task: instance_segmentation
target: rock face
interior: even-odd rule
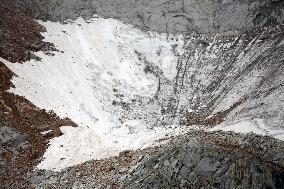
[[[92,0],[81,1],[77,0],[52,0],[41,2],[34,0],[35,6],[40,8],[30,13],[33,17],[55,21],[64,21],[82,16],[86,18],[91,17],[95,14],[106,17],[113,17],[142,28],[171,33],[186,32],[186,37],[183,55],[176,54],[179,58],[177,69],[177,73],[172,80],[168,80],[159,68],[153,67],[153,63],[146,59],[141,52],[137,51],[137,56],[144,61],[146,72],[155,76],[160,83],[152,103],[138,106],[134,103],[124,102],[135,112],[128,112],[125,108],[121,111],[126,113],[130,117],[141,116],[152,128],[156,124],[170,124],[181,123],[191,125],[195,124],[210,125],[222,122],[227,115],[228,120],[253,118],[264,120],[264,124],[274,128],[280,128],[284,121],[283,108],[283,90],[283,35],[284,31],[283,26],[277,24],[283,23],[284,1],[251,1],[195,1],[189,0],[167,1],[163,0],[151,1],[146,0],[132,1],[127,0],[119,1],[108,0],[104,1]],[[25,1],[18,2],[18,6],[25,7],[27,12],[33,6]],[[249,30],[245,32],[231,32],[235,30]],[[254,27],[262,27],[262,29],[251,30]],[[195,31],[203,34],[189,33]]]
[[[7,92],[6,90],[13,86],[10,80],[14,74],[0,61],[0,175],[0,188],[27,188],[27,172],[32,170],[34,166],[38,163],[38,159],[42,156],[47,146],[47,140],[56,136],[55,131],[59,130],[59,127],[63,125],[72,125],[72,121],[68,119],[61,119],[56,115],[36,107],[24,98]],[[45,135],[40,133],[47,130],[53,130]]]
[[[236,120],[257,119],[262,120],[267,127],[273,129],[280,129],[284,123],[284,103],[278,103],[283,101],[283,89],[284,76],[283,58],[284,48],[283,41],[284,30],[283,26],[278,26],[274,27],[268,27],[261,30],[254,30],[237,34],[236,33],[208,34],[190,34],[186,35],[182,54],[177,54],[178,58],[176,75],[171,79],[167,78],[160,68],[156,68],[152,62],[150,61],[138,51],[136,52],[145,65],[151,65],[147,67],[148,73],[154,75],[159,83],[155,97],[151,98],[151,103],[145,103],[147,99],[141,99],[142,103],[138,105],[130,102],[129,106],[132,111],[124,110],[127,114],[129,118],[137,116],[142,118],[146,124],[152,127],[159,125],[179,124],[192,125],[202,125],[211,126],[220,123],[226,119],[229,122]],[[262,123],[255,123],[261,126]]]
[[[28,145],[28,137],[25,135],[20,134],[13,129],[9,127],[1,127],[0,130],[0,154],[2,154],[2,156],[0,156],[0,165],[2,166],[6,164],[8,159],[14,160],[14,162],[16,158],[22,150],[26,149]],[[2,175],[4,170],[0,169]]]
[[[146,159],[142,161],[136,171],[125,179],[124,184],[127,188],[281,188],[283,185],[283,177],[279,181],[277,177],[283,175],[283,169],[279,172],[279,167],[270,161],[271,155],[265,155],[271,153],[264,149],[273,144],[267,144],[273,141],[262,139],[252,135],[246,137],[227,134],[221,136],[221,132],[212,134],[203,133],[201,134],[190,134],[179,139],[175,140],[175,144],[165,150],[160,151],[159,155]],[[283,154],[278,153],[273,157],[279,160]],[[155,162],[151,165],[147,166],[149,161]],[[279,173],[279,175],[275,175],[275,171]],[[262,144],[260,148],[259,142]]]
[[[119,1],[113,0],[87,0],[83,1],[79,0],[51,0],[43,2],[34,1],[42,7],[36,16],[40,17],[43,12],[47,18],[54,21],[63,21],[67,19],[75,19],[81,16],[86,18],[91,17],[95,14],[106,17],[114,17],[127,23],[147,29],[157,30],[157,31],[170,33],[195,31],[204,33],[222,31],[245,30],[253,27],[279,23],[283,23],[284,19],[284,2],[280,0],[244,0],[203,0],[199,1],[193,0],[123,0]],[[25,6],[31,3],[19,2]]]
[[[222,122],[226,116],[231,120],[236,117],[240,119],[254,118],[263,119],[266,124],[276,128],[283,126],[283,103],[277,103],[283,100],[281,94],[283,90],[283,59],[281,55],[283,51],[283,26],[275,26],[284,22],[284,2],[279,0],[270,1],[266,0],[252,0],[240,1],[224,0],[220,1],[212,0],[207,1],[179,0],[175,1],[167,0],[158,0],[154,1],[144,0],[135,1],[129,0],[118,1],[112,0],[101,1],[97,0],[52,0],[41,2],[34,0],[34,2],[39,8],[32,13],[33,17],[55,21],[64,21],[80,17],[89,18],[96,14],[107,18],[113,17],[143,29],[169,33],[178,33],[182,32],[189,33],[193,31],[206,34],[189,34],[183,55],[179,57],[178,72],[175,80],[169,81],[164,77],[160,70],[150,66],[147,72],[156,75],[160,85],[157,94],[157,100],[154,104],[155,108],[146,106],[142,111],[150,111],[145,118],[151,119],[156,123],[160,116],[164,117],[157,122],[175,123],[180,122],[180,117],[185,124],[214,124]],[[18,4],[24,7],[31,8],[31,4],[21,0]],[[247,32],[231,32],[236,30],[247,30]],[[261,27],[263,29],[251,30],[255,27]],[[142,109],[130,104],[132,108]],[[137,52],[141,59],[145,57]],[[149,60],[145,60],[145,65],[149,64]],[[178,119],[171,119],[177,115]],[[213,115],[211,119],[206,118]],[[218,32],[217,34],[207,34]],[[148,114],[153,114],[154,118]],[[264,29],[263,26],[269,26]]]
[[[268,137],[265,138],[251,134],[246,136],[229,133],[220,133],[193,132],[176,138],[169,141],[169,143],[155,148],[146,149],[142,151],[132,152],[125,156],[116,157],[106,160],[88,162],[82,165],[66,169],[59,173],[47,172],[36,172],[30,176],[30,180],[33,186],[40,188],[52,187],[57,188],[213,188],[227,189],[232,188],[283,188],[284,180],[283,173],[284,175],[283,159],[284,155],[282,149],[284,144]],[[108,167],[107,165],[111,162],[113,169],[103,169]]]

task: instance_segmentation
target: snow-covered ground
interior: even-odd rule
[[[47,32],[43,33],[45,40],[54,44],[59,51],[53,52],[55,55],[47,55],[40,51],[35,54],[41,58],[41,61],[32,60],[23,64],[12,64],[0,58],[17,76],[12,81],[16,87],[9,90],[14,93],[25,97],[37,106],[47,110],[52,110],[61,117],[69,117],[80,126],[76,128],[70,127],[61,127],[63,135],[51,140],[49,147],[44,155],[44,159],[36,168],[59,171],[64,168],[93,159],[98,159],[116,155],[121,151],[125,150],[143,148],[154,144],[156,140],[162,139],[167,136],[181,134],[184,129],[170,125],[155,124],[154,128],[145,119],[152,119],[152,114],[162,110],[156,107],[158,103],[167,104],[166,100],[154,101],[157,90],[160,86],[160,79],[146,67],[150,65],[154,69],[158,68],[158,73],[162,73],[164,94],[170,93],[173,87],[167,83],[172,83],[177,75],[177,65],[179,57],[186,54],[184,48],[185,41],[183,35],[162,34],[154,32],[145,32],[123,23],[114,19],[106,19],[99,17],[88,20],[79,19],[65,24],[38,21],[46,28]],[[284,131],[268,129],[260,118],[252,120],[242,120],[232,123],[223,123],[209,130],[220,130],[244,133],[253,132],[257,134],[272,136],[284,140]],[[208,81],[206,74],[210,76],[212,64],[209,64],[201,69],[195,77],[204,83]],[[225,99],[227,103],[219,103],[220,111],[225,109],[235,102],[237,97],[232,91],[232,100]],[[194,55],[191,63],[199,69],[200,59],[199,54]],[[206,60],[216,59],[218,55],[213,48],[212,54],[206,54]],[[190,96],[185,93],[184,100],[186,104]],[[153,117],[161,116],[163,121],[163,114],[158,114]],[[239,86],[243,90],[244,86],[250,86],[245,84]]]
[[[249,119],[247,120],[241,120],[230,123],[225,122],[210,129],[208,130],[211,131],[232,131],[238,133],[254,133],[259,135],[268,136],[276,138],[280,140],[284,140],[284,129],[279,129],[271,130],[273,129],[267,127],[262,119],[252,119],[254,120]]]
[[[87,21],[79,19],[72,23],[64,24],[49,22],[39,22],[46,27],[47,32],[43,34],[45,40],[54,44],[60,52],[54,52],[54,56],[47,55],[42,52],[35,53],[43,60],[39,61],[32,60],[23,64],[5,64],[20,77],[13,77],[13,83],[17,86],[9,91],[25,97],[39,107],[48,110],[52,110],[61,117],[69,117],[78,124],[79,128],[65,127],[61,128],[63,135],[50,141],[50,145],[44,156],[44,160],[38,165],[38,169],[50,169],[57,170],[96,158],[102,158],[117,154],[123,150],[147,147],[155,141],[164,137],[173,131],[173,129],[164,127],[152,129],[138,119],[124,121],[120,120],[120,111],[113,104],[118,95],[123,102],[130,102],[138,96],[147,97],[152,97],[157,89],[158,81],[156,77],[144,71],[145,66],[139,58],[137,52],[142,53],[147,60],[162,69],[165,76],[170,79],[176,75],[176,66],[177,60],[172,51],[172,45],[178,44],[181,51],[183,43],[183,36],[170,36],[173,40],[168,40],[168,35],[151,32],[145,33],[131,26],[113,19],[105,19],[97,17]],[[179,134],[176,128],[174,134]]]

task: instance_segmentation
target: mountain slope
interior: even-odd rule
[[[59,0],[36,1],[16,0],[1,3],[0,8],[4,13],[0,23],[0,69],[1,73],[0,82],[0,145],[0,173],[8,172],[8,177],[1,176],[1,187],[68,188],[104,188],[108,187],[129,188],[161,188],[168,187],[189,188],[283,188],[283,143],[284,135],[283,56],[284,50],[283,1],[276,0],[218,1],[155,1],[141,0],[137,1]]]
[[[250,131],[260,134],[273,136],[283,139],[283,102],[282,95],[275,99],[275,95],[283,93],[283,58],[279,55],[283,50],[283,30],[281,26],[271,27],[242,34],[225,33],[221,35],[193,34],[176,36],[151,32],[146,33],[112,19],[104,19],[100,17],[85,21],[81,19],[65,25],[50,22],[42,23],[48,31],[43,34],[48,42],[54,44],[57,50],[46,55],[40,52],[36,54],[42,61],[32,60],[23,64],[5,64],[18,75],[12,80],[15,87],[11,92],[24,96],[38,107],[53,111],[61,117],[68,116],[78,124],[79,128],[61,128],[64,135],[51,141],[51,145],[44,156],[45,160],[37,167],[57,170],[95,158],[102,158],[113,155],[117,155],[120,151],[144,147],[149,145],[155,140],[163,138],[171,132],[172,125],[177,128],[175,132],[181,129],[180,124],[212,127],[226,119],[227,123],[213,129],[222,129],[229,130],[231,122],[240,124],[232,126],[233,130],[241,132],[243,127]],[[256,107],[251,110],[252,105]]]

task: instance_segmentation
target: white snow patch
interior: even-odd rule
[[[219,131],[217,130],[226,131],[232,131],[238,133],[246,133],[244,134],[251,133],[251,132],[256,134],[266,136],[270,136],[276,138],[280,140],[284,140],[284,129],[278,129],[272,130],[272,129],[267,127],[262,119],[255,119],[251,120],[244,120],[238,121],[231,123],[223,123],[214,127],[208,130],[211,131]]]
[[[63,135],[51,140],[49,147],[44,155],[44,159],[36,168],[58,171],[64,168],[90,160],[116,155],[122,150],[143,148],[149,146],[156,140],[163,138],[171,133],[176,134],[180,133],[180,129],[161,128],[149,129],[142,121],[132,120],[123,123],[119,122],[121,116],[112,104],[115,97],[114,87],[123,95],[125,101],[130,101],[137,96],[151,97],[155,94],[158,83],[157,78],[150,74],[146,74],[143,70],[145,65],[137,56],[137,52],[143,54],[147,61],[159,67],[168,79],[172,79],[176,74],[177,58],[174,54],[173,45],[177,45],[176,51],[181,52],[183,44],[183,36],[171,36],[172,40],[168,40],[166,34],[160,34],[153,32],[146,33],[113,19],[105,19],[98,17],[87,21],[79,19],[72,23],[64,24],[38,21],[48,30],[43,35],[46,41],[53,43],[62,52],[54,52],[54,56],[49,56],[41,52],[34,53],[43,59],[39,61],[32,60],[23,64],[13,64],[1,59],[18,77],[14,77],[12,81],[16,88],[10,88],[10,92],[23,96],[39,107],[48,110],[52,110],[61,117],[69,117],[78,124],[79,128],[67,127],[61,128]]]
[[[49,133],[53,130],[49,130],[41,132],[42,135],[44,135]]]

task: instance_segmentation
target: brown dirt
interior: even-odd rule
[[[42,41],[43,37],[40,33],[46,29],[40,25],[35,21],[28,15],[26,10],[20,10],[16,3],[13,1],[6,1],[0,0],[0,13],[1,11],[0,18],[0,57],[4,58],[12,62],[20,62],[28,60],[32,58],[37,58],[33,55],[32,51],[47,50],[54,49],[53,45],[49,43]]]
[[[1,86],[0,95],[0,127],[9,127],[14,129],[20,133],[28,136],[29,142],[29,147],[23,151],[12,161],[13,154],[7,153],[2,153],[1,156],[7,160],[8,160],[6,166],[0,168],[5,171],[5,175],[0,176],[0,188],[16,188],[23,186],[27,183],[27,174],[39,161],[47,147],[48,139],[59,136],[61,133],[59,127],[66,125],[76,126],[76,124],[67,118],[61,119],[55,114],[38,108],[24,98],[10,93],[5,90],[12,86],[10,80],[13,74],[3,63],[0,63],[0,88]],[[53,130],[44,136],[40,133],[47,130]]]
[[[215,126],[218,124],[222,123],[230,112],[232,111],[238,106],[243,103],[246,99],[242,99],[235,103],[229,108],[223,111],[218,112],[214,114],[211,116],[194,116],[189,113],[187,114],[185,118],[181,123],[183,125],[188,125],[186,126],[195,125],[200,125],[210,127]]]
[[[0,127],[9,127],[24,135],[28,136],[29,146],[17,155],[10,152],[4,152],[0,154],[6,160],[6,164],[0,168],[0,172],[5,174],[0,175],[0,188],[27,188],[28,184],[27,178],[28,174],[40,160],[47,146],[48,140],[61,135],[60,126],[77,126],[74,122],[68,118],[60,119],[54,112],[48,112],[33,105],[33,104],[23,97],[7,92],[9,88],[13,87],[11,80],[14,75],[0,60]],[[42,51],[54,50],[52,44],[44,42],[40,33],[45,29],[36,22],[23,11],[15,7],[14,1],[6,1],[0,0],[0,57],[8,60],[12,62],[23,62],[32,58],[36,58],[31,52],[43,50]],[[41,134],[42,131],[46,131],[49,130],[53,130],[45,135]]]

